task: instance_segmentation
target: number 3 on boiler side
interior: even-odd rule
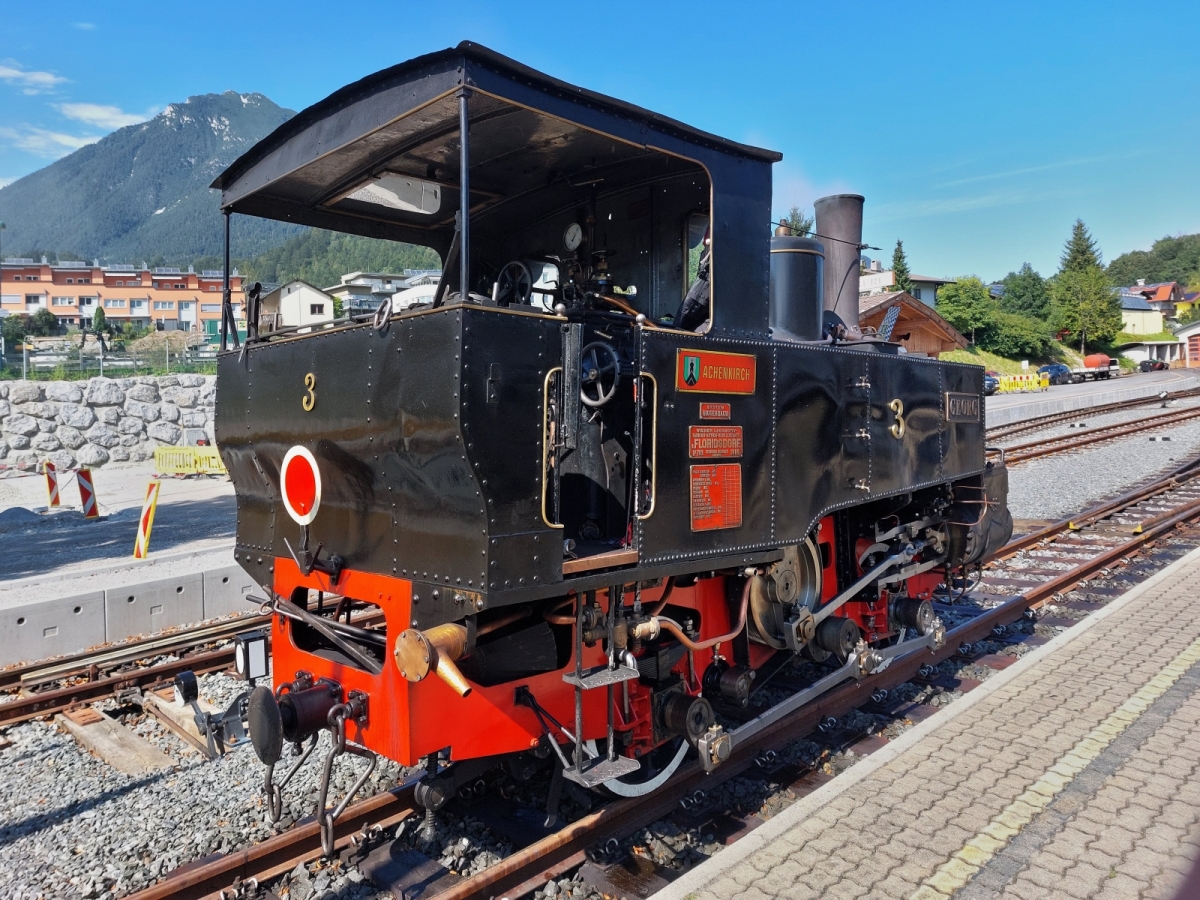
[[[316,382],[316,378],[314,374],[310,372],[305,375],[304,382],[307,391],[302,400],[302,408],[307,412],[311,412],[315,406],[316,399],[314,390]]]
[[[889,430],[892,436],[897,439],[902,439],[906,431],[906,425],[904,417],[904,405],[902,400],[894,398],[888,406],[894,415],[895,419]]]

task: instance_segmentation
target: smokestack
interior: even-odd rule
[[[863,196],[855,194],[838,194],[818,199],[815,203],[815,233],[825,246],[824,296],[823,309],[834,311],[848,327],[857,329],[859,321],[859,266],[862,238]]]

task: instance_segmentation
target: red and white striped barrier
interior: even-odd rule
[[[80,492],[83,516],[88,519],[99,518],[99,512],[92,481],[91,471],[87,468],[79,468],[76,476]]]
[[[44,465],[44,470],[47,484],[48,502],[48,507],[52,508],[60,506],[60,497],[58,475],[55,465],[51,462],[47,461]]]
[[[139,523],[133,554],[135,559],[144,559],[148,554],[149,543],[160,489],[160,481],[151,479],[148,486]]]

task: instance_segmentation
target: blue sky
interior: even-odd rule
[[[260,91],[282,105],[299,110],[354,79],[413,56],[471,39],[574,83],[642,105],[719,134],[784,152],[775,174],[775,205],[780,212],[833,191],[856,191],[867,196],[864,238],[889,262],[896,239],[904,240],[911,269],[923,274],[996,278],[1028,261],[1045,274],[1053,271],[1074,218],[1084,218],[1108,259],[1166,235],[1200,232],[1200,92],[1195,34],[1200,33],[1200,2],[899,2],[815,4],[627,3],[340,2],[234,3],[212,0],[199,4],[105,2],[28,4],[5,0],[0,55],[0,185],[32,171],[121,125],[139,121],[190,95],[227,90]]]

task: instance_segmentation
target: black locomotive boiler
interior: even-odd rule
[[[504,764],[631,796],[656,789],[691,751],[711,770],[764,724],[846,679],[866,676],[898,655],[936,647],[944,636],[930,599],[956,585],[1010,537],[1005,467],[984,451],[982,369],[906,354],[885,336],[857,331],[862,197],[843,195],[818,202],[817,237],[769,236],[773,152],[728,141],[663,116],[553,79],[470,42],[371,75],[305,110],[250,150],[217,179],[223,210],[432,247],[445,262],[434,300],[402,310],[386,298],[373,313],[308,327],[260,331],[256,297],[249,297],[247,340],[219,357],[216,439],[237,490],[237,559],[269,594],[274,688],[252,693],[249,726],[277,812],[280,786],[271,774],[285,747],[334,731],[333,749],[429,766],[418,798],[433,810],[484,768]],[[719,726],[714,709],[741,704],[797,653],[828,664],[828,677],[733,731]]]

